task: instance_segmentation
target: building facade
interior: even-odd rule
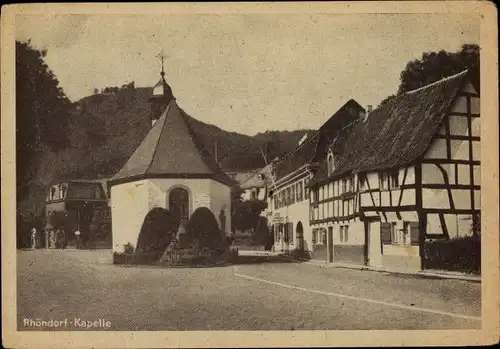
[[[337,152],[334,144],[329,150],[320,170],[311,182],[311,192],[310,221],[313,233],[326,235],[326,261],[331,261],[383,267],[395,267],[416,270],[424,268],[424,243],[432,239],[448,239],[472,234],[472,225],[480,210],[480,96],[471,84],[466,71],[416,90],[405,93],[383,104],[347,129],[339,145],[343,152]]]
[[[298,250],[315,258],[323,258],[326,254],[326,245],[325,236],[312,233],[310,222],[310,203],[309,182],[326,156],[326,150],[343,129],[349,126],[363,114],[364,110],[355,100],[350,100],[343,106],[321,126],[319,130],[301,142],[295,150],[276,163],[276,180],[271,187],[272,191],[270,202],[272,209],[271,224],[272,222],[275,244],[273,248],[277,251],[287,251]]]
[[[81,230],[86,231],[92,219],[92,216],[96,208],[104,208],[108,206],[108,198],[105,180],[68,180],[49,186],[45,204],[45,213],[47,222],[49,216],[54,212],[61,211],[66,212],[76,217],[77,228]]]

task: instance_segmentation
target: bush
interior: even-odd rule
[[[109,207],[105,207],[101,208],[96,208],[94,211],[91,223],[89,227],[90,234],[93,241],[109,241],[111,237],[111,224],[110,211]]]
[[[207,207],[200,207],[194,211],[186,226],[187,234],[192,244],[197,239],[200,248],[208,248],[211,250],[219,250],[223,251],[226,247],[226,240],[221,231],[214,215]]]
[[[174,226],[170,214],[166,209],[157,207],[152,209],[145,217],[138,239],[136,253],[141,254],[160,253],[164,251],[169,244],[174,234]]]
[[[481,241],[480,236],[472,236],[470,237],[463,237],[447,240],[438,240],[425,242],[424,247],[424,267],[427,269],[442,269],[452,271],[457,271],[480,274],[481,268]]]

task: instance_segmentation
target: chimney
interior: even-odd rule
[[[373,106],[371,105],[367,105],[366,111],[365,113],[364,120],[362,121],[366,122],[373,109]]]

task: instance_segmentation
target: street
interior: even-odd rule
[[[17,302],[18,330],[212,330],[282,330],[441,329],[480,328],[481,284],[458,280],[433,278],[338,268],[331,268],[292,261],[273,256],[241,256],[238,265],[210,268],[171,268],[147,266],[118,266],[111,264],[111,250],[27,250],[18,252],[17,258],[18,282],[18,298]],[[35,326],[36,321],[65,321],[64,327]],[[87,322],[96,322],[94,328],[85,328]]]

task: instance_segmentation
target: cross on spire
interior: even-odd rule
[[[156,55],[156,59],[157,58],[161,59],[161,66],[162,64],[161,75],[163,76],[165,75],[164,68],[164,60],[166,57],[166,56],[163,49]]]

